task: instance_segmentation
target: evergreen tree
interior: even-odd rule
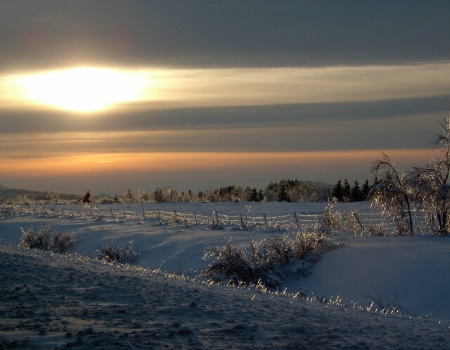
[[[338,201],[342,201],[343,199],[343,188],[341,182],[341,180],[339,180],[337,184],[334,187],[332,192],[332,196],[338,200]]]
[[[370,192],[370,188],[368,179],[366,179],[365,183],[363,185],[362,189],[362,193],[363,199],[361,200],[367,200],[368,197]]]
[[[349,183],[347,179],[344,179],[343,194],[343,200],[346,201],[350,201],[351,197],[351,188]]]
[[[261,189],[260,189],[258,194],[258,198],[260,202],[264,200],[264,195]]]
[[[359,185],[358,181],[355,180],[354,185],[354,186],[351,191],[351,201],[361,201],[365,198],[362,197],[364,197],[360,188]]]
[[[126,200],[127,202],[131,202],[133,200],[133,196],[130,189],[129,189],[126,195]]]
[[[89,189],[83,198],[83,203],[90,203],[90,195],[91,197],[90,192]]]

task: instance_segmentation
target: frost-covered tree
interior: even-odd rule
[[[158,202],[156,203],[164,202],[164,197],[163,190],[160,188],[155,188],[151,196],[153,201]]]
[[[58,202],[58,200],[60,196],[58,192],[52,191],[48,191],[49,198],[50,197],[55,203],[56,205]]]
[[[218,202],[238,202],[247,201],[247,193],[244,188],[240,186],[231,185],[229,186],[219,186],[214,190],[213,197],[213,201]]]
[[[125,194],[124,195],[124,202],[128,204],[133,202],[133,196],[130,189],[129,189],[127,193]]]
[[[212,189],[213,188],[208,188],[204,191],[203,196],[203,201],[208,202],[214,202],[214,193]]]
[[[414,229],[411,208],[410,190],[407,176],[405,173],[398,170],[395,165],[385,153],[382,153],[382,156],[376,160],[372,168],[372,172],[380,179],[373,187],[370,195],[372,204],[382,210],[383,214],[392,218],[397,225],[399,234],[404,235],[409,234],[414,235]]]
[[[176,189],[175,188],[171,186],[168,186],[164,188],[164,192],[165,196],[167,202],[176,202],[178,197],[178,193]]]
[[[271,202],[279,200],[278,199],[278,184],[276,183],[270,182],[267,186],[264,192],[264,197],[267,202]]]
[[[135,197],[135,201],[139,203],[141,203],[148,202],[150,199],[150,194],[145,191],[146,190],[138,189]]]
[[[165,202],[177,202],[179,197],[178,193],[174,187],[168,186],[164,188],[156,188],[151,195],[151,200],[158,203]]]
[[[196,196],[193,195],[192,190],[189,189],[188,192],[180,192],[182,193],[178,195],[178,201],[181,202],[185,203],[192,202],[196,202],[197,200]]]
[[[331,193],[328,185],[319,182],[292,180],[282,180],[278,183],[274,183],[270,182],[267,186],[264,192],[264,200],[268,202],[273,201],[304,202],[323,201],[328,199]]]
[[[411,172],[410,177],[415,189],[414,193],[415,197],[419,200],[423,207],[429,222],[434,223],[436,218],[440,233],[448,234],[450,227],[450,186],[449,182],[450,170],[450,118],[447,118],[441,125],[441,130],[434,141],[434,146],[439,148],[435,159],[432,159],[427,166],[421,168],[417,167]]]
[[[245,199],[246,201],[259,202],[262,200],[262,193],[261,189],[258,193],[258,191],[255,187],[251,188],[248,186],[245,190],[246,197]]]

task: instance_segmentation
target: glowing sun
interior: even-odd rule
[[[103,110],[108,108],[114,104],[138,100],[141,92],[150,84],[150,80],[141,74],[106,68],[83,68],[76,68],[52,71],[22,77],[20,84],[24,87],[27,98],[36,102],[63,109],[79,112],[93,112]]]

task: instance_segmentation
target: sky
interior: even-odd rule
[[[93,193],[119,194],[140,189],[151,191],[158,187],[173,186],[181,191],[231,185],[265,187],[268,183],[286,179],[321,181],[332,184],[347,177],[350,182],[371,179],[371,164],[385,151],[401,170],[424,165],[436,155],[431,142],[440,129],[439,123],[450,115],[450,1],[324,1],[232,1],[56,0],[4,0],[0,5],[0,186],[83,194],[89,189]]]

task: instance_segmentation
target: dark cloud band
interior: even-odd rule
[[[450,3],[446,1],[309,1],[283,1],[282,5],[273,1],[156,1],[26,1],[17,0],[0,2],[0,69],[37,68],[77,64],[81,62],[92,64],[140,66],[203,67],[269,67],[371,64],[448,60],[450,56],[448,41],[450,34]]]

